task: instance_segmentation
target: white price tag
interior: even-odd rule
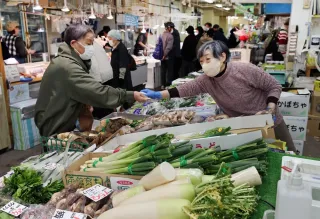
[[[27,207],[25,206],[20,204],[13,201],[10,201],[10,202],[1,208],[0,210],[16,217],[17,217],[21,214],[23,214],[21,213],[27,209]]]
[[[47,170],[53,170],[57,168],[57,163],[49,163],[47,164],[43,167],[43,168]]]
[[[56,209],[56,210],[53,217],[51,218],[54,219],[86,219],[87,217],[87,215],[80,213],[72,212],[64,210]]]
[[[96,202],[106,197],[112,193],[113,191],[113,190],[98,184],[95,185],[83,191],[83,194],[87,197]]]

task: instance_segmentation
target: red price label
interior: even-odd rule
[[[22,214],[23,211],[27,209],[27,207],[18,203],[14,202],[15,201],[10,201],[10,202],[1,208],[0,210],[12,215],[16,217],[17,217]]]

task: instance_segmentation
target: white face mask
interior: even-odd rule
[[[111,47],[114,47],[115,43],[111,40],[108,41],[108,42]]]
[[[170,33],[173,33],[173,29],[171,29]]]
[[[209,28],[205,26],[203,27],[204,31],[208,31],[209,29]]]
[[[220,73],[221,65],[221,63],[219,59],[214,58],[213,57],[209,63],[204,63],[202,64],[202,68],[205,74],[210,77],[214,77]]]
[[[195,31],[195,36],[196,36],[200,33],[198,31]]]
[[[82,43],[78,42],[85,50],[83,54],[81,54],[77,51],[79,55],[82,60],[90,60],[94,54],[94,49],[93,45],[83,45]]]

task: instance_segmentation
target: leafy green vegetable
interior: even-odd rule
[[[60,191],[64,188],[62,181],[56,181],[49,184],[45,187],[43,187],[41,174],[35,170],[26,168],[20,168],[18,167],[13,169],[15,173],[9,177],[4,179],[5,186],[3,189],[3,193],[13,196],[14,199],[18,201],[22,201],[29,204],[36,204],[47,203],[50,199],[53,194]]]
[[[219,170],[217,174],[212,181],[200,184],[196,188],[197,196],[191,204],[191,208],[185,207],[184,210],[192,219],[200,219],[223,218],[240,218],[244,219],[249,218],[251,214],[255,209],[257,205],[258,198],[259,198],[254,188],[249,186],[245,184],[235,187],[231,179],[230,170],[226,164],[222,163]]]
[[[3,219],[14,219],[14,217],[4,212],[0,212],[0,218]]]

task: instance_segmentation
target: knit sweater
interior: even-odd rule
[[[228,116],[233,117],[254,115],[258,112],[266,109],[268,103],[270,99],[279,99],[282,90],[281,86],[276,79],[258,67],[249,63],[233,62],[228,63],[228,64],[224,74],[220,77],[209,77],[205,75],[200,76],[193,81],[182,85],[177,88],[180,97],[194,96],[203,93],[208,93],[213,97],[216,102]],[[276,118],[275,127],[282,122],[283,118],[276,106]]]

